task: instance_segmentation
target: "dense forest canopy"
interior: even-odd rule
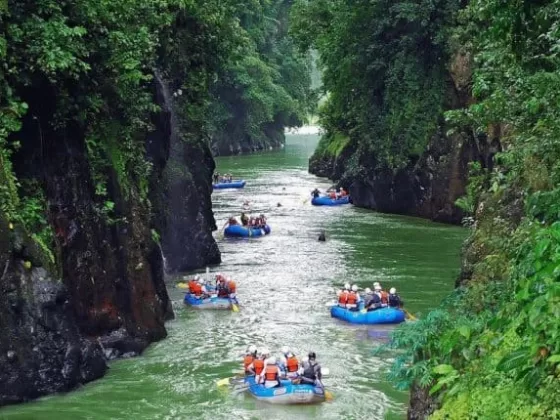
[[[303,48],[315,47],[321,55],[324,84],[330,99],[322,111],[322,120],[328,132],[319,148],[320,152],[338,150],[329,143],[346,144],[339,139],[345,135],[356,148],[355,170],[374,171],[361,163],[374,159],[377,166],[398,168],[422,152],[439,123],[448,129],[470,133],[471,141],[498,140],[503,150],[495,156],[492,170],[473,161],[467,195],[458,202],[470,217],[465,220],[472,232],[464,248],[464,261],[459,290],[437,310],[395,332],[393,345],[406,350],[393,367],[392,377],[399,386],[426,389],[422,398],[428,413],[436,409],[433,418],[450,419],[478,418],[495,419],[557,418],[560,383],[560,260],[559,163],[560,141],[560,63],[558,58],[560,2],[506,2],[495,0],[409,2],[316,0],[297,2],[294,31]],[[457,52],[472,62],[471,96],[462,104],[448,102],[444,87]],[[305,21],[313,21],[316,25],[306,26]]]

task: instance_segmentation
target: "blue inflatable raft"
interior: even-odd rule
[[[235,181],[228,182],[214,183],[213,185],[213,189],[240,189],[245,187],[246,181],[242,180],[233,180]]]
[[[262,385],[255,382],[254,376],[248,376],[245,381],[249,385],[248,392],[259,400],[274,404],[292,405],[293,404],[317,404],[325,401],[325,394],[323,389],[317,386],[306,384],[301,384],[295,385],[289,380],[281,380],[282,387],[270,388],[266,388]]]
[[[262,236],[267,235],[271,232],[271,228],[267,225],[262,228],[251,228],[240,225],[232,225],[227,227],[224,231],[224,235],[230,237],[258,237]]]
[[[198,298],[191,294],[187,293],[184,299],[184,303],[187,305],[197,309],[222,309],[224,310],[231,309],[232,303],[230,299],[226,298],[218,298],[217,296],[213,296],[209,298],[203,299]]]
[[[322,196],[318,197],[314,197],[311,201],[312,205],[319,206],[335,206],[339,205],[350,204],[350,197],[348,196],[343,197],[336,199],[332,199],[327,196]]]
[[[331,307],[331,316],[353,324],[365,324],[369,325],[382,324],[396,324],[405,321],[405,314],[402,310],[394,308],[383,308],[364,313],[357,311],[351,311],[336,305]]]

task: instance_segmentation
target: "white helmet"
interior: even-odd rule
[[[270,352],[268,348],[264,347],[261,350],[261,355],[266,356],[270,355]]]
[[[344,289],[349,290],[350,290],[350,285],[351,284],[347,283],[344,285]]]
[[[200,278],[200,276],[199,275],[195,275],[194,280],[198,281]]]
[[[204,279],[203,279],[199,277],[197,281],[199,282],[197,283],[204,284]]]
[[[357,285],[353,285],[352,287],[352,291],[356,292],[358,291],[358,287]]]
[[[285,355],[289,353],[290,351],[289,347],[288,346],[284,346],[281,348],[281,352]]]
[[[267,359],[267,365],[275,365],[277,361],[276,362],[276,357],[274,356],[272,356]]]
[[[376,291],[381,291],[382,289],[380,285],[379,284],[375,286],[374,289]]]
[[[257,352],[257,349],[255,345],[250,345],[247,350],[247,353],[250,354],[255,354],[253,353]]]
[[[392,287],[390,290],[390,294],[396,294],[397,290],[396,292],[396,288]]]
[[[366,294],[368,294],[372,293],[372,290],[370,288],[366,288],[365,291]]]
[[[374,289],[376,286],[380,286],[380,283],[376,281],[376,282],[373,283]]]

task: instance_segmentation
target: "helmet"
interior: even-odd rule
[[[261,350],[261,354],[264,356],[266,356],[270,355],[270,352],[268,348],[264,347]]]
[[[392,287],[390,290],[390,294],[396,294],[396,288]]]
[[[380,285],[376,285],[374,288],[375,291],[381,291],[382,289]]]
[[[378,282],[374,282],[373,285],[375,289],[376,286],[380,286],[380,283]]]
[[[310,360],[315,360],[316,358],[316,353],[312,351],[311,350],[308,354],[309,361]]]
[[[257,349],[255,345],[250,345],[247,350],[248,355],[249,354],[253,354],[257,352]]]
[[[344,285],[344,289],[349,290],[350,289],[350,285],[351,284],[347,283]]]
[[[372,290],[370,288],[366,288],[365,291],[366,294],[368,294],[372,293]]]
[[[199,275],[195,275],[194,280],[198,281],[200,278],[200,276]]]
[[[272,356],[268,358],[267,363],[268,365],[272,365],[276,364],[277,360],[276,362],[276,357],[274,356]]]
[[[352,287],[352,291],[356,292],[357,290],[358,292],[358,287],[357,285],[353,285]]]
[[[286,354],[290,352],[290,350],[288,346],[284,346],[281,348],[281,352],[284,354]]]

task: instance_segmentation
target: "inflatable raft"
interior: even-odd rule
[[[282,387],[271,388],[267,388],[255,382],[254,376],[250,376],[245,379],[248,386],[248,392],[259,400],[274,404],[290,405],[295,404],[315,404],[324,402],[326,398],[324,390],[320,387],[312,385],[304,384],[295,385],[289,380],[281,380]]]
[[[332,199],[327,196],[322,196],[318,197],[314,197],[311,201],[312,205],[319,206],[335,206],[339,205],[350,204],[350,198],[349,196],[341,197],[337,199]]]
[[[336,305],[331,307],[331,316],[353,324],[365,324],[369,325],[380,324],[396,324],[405,321],[405,314],[402,310],[394,308],[382,308],[377,310],[364,313],[357,311],[351,311]]]
[[[231,299],[223,298],[218,298],[217,296],[213,296],[209,298],[203,299],[198,298],[188,292],[185,296],[184,301],[185,304],[197,309],[222,309],[224,310],[231,309],[232,305]]]
[[[224,231],[224,235],[230,237],[258,237],[262,236],[267,235],[271,232],[271,228],[267,225],[262,228],[251,228],[240,225],[232,225],[227,227]]]
[[[233,180],[235,181],[228,182],[214,183],[213,185],[213,189],[240,189],[245,187],[246,181],[242,180]]]

